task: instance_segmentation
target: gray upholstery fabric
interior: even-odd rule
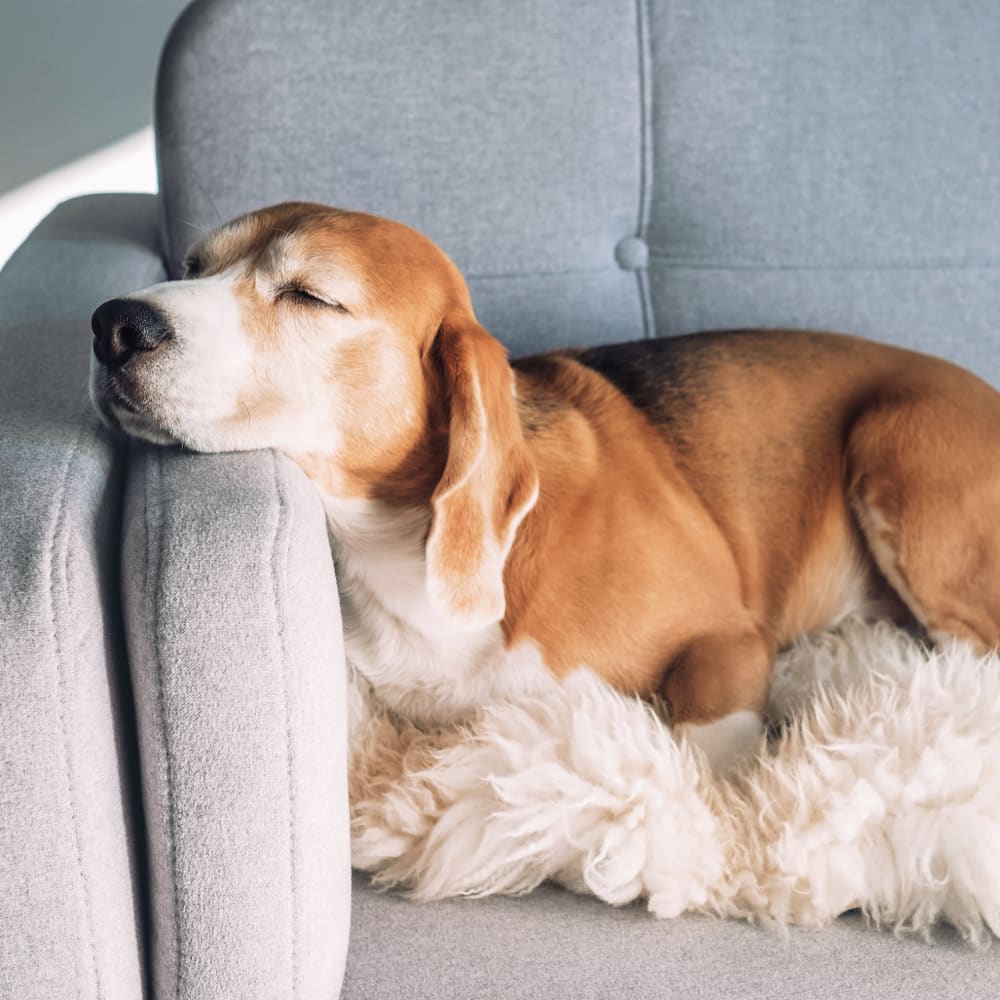
[[[91,311],[102,299],[163,279],[164,269],[156,244],[157,200],[149,196],[92,197],[66,204],[40,226],[0,275],[0,964],[0,996],[29,1000],[138,998],[151,978],[156,997],[326,998],[338,991],[347,947],[349,910],[343,660],[338,601],[321,506],[300,471],[270,454],[201,457],[136,446],[129,468],[123,577],[118,578],[126,442],[100,428],[86,394]],[[134,693],[127,684],[119,586],[123,590]],[[132,701],[137,705],[144,795],[140,795]]]
[[[690,916],[659,922],[638,905],[616,910],[598,901],[546,885],[526,897],[447,901],[421,905],[392,894],[378,894],[361,874],[355,875],[352,940],[342,1000],[533,1000],[570,997],[574,1000],[662,1000],[667,997],[688,1000],[829,1000],[994,1000],[1000,980],[1000,950],[973,951],[951,931],[939,930],[933,945],[868,928],[860,918],[849,915],[827,929],[792,929],[788,935],[737,922]]]
[[[556,344],[610,341],[714,327],[804,325],[848,330],[945,354],[1000,383],[1000,177],[994,153],[1000,144],[1000,7],[988,0],[882,0],[782,0],[559,0],[367,2],[207,0],[189,9],[168,45],[159,80],[157,124],[169,259],[174,268],[198,230],[240,211],[285,198],[308,198],[391,215],[420,227],[447,249],[469,277],[479,318],[518,354]],[[645,254],[615,252],[637,233],[647,242]]]
[[[816,0],[729,2],[650,3],[652,63],[649,121],[654,165],[648,231],[654,306],[662,332],[729,326],[821,326],[898,342],[954,358],[1000,385],[1000,175],[996,154],[1000,146],[1000,7],[988,0],[936,0],[915,5],[907,0]]]
[[[156,245],[156,204],[151,196],[109,196],[84,198],[63,205],[38,227],[0,275],[0,997],[22,1000],[132,1000],[143,995],[141,916],[136,859],[138,796],[133,773],[135,753],[117,598],[123,447],[101,429],[85,395],[90,341],[89,316],[94,303],[125,289],[162,279],[163,269]]]
[[[347,841],[345,677],[338,599],[319,496],[297,468],[270,452],[209,456],[135,445],[132,455],[126,499],[123,574],[126,626],[136,694],[151,870],[152,947],[150,957],[155,997],[189,1000],[279,998],[310,1000],[335,996],[341,980],[349,925],[349,853]]]

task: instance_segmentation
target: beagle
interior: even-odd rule
[[[452,722],[488,701],[519,693],[541,697],[565,674],[585,665],[623,692],[663,696],[673,719],[721,771],[758,743],[775,653],[804,633],[829,627],[851,612],[919,623],[932,641],[955,635],[986,651],[1000,640],[1000,392],[953,364],[899,348],[835,334],[758,330],[711,333],[544,353],[510,362],[502,345],[477,323],[467,287],[457,267],[432,241],[397,222],[313,204],[287,203],[238,218],[201,240],[188,256],[185,280],[159,284],[102,304],[93,315],[92,400],[105,422],[141,439],[208,452],[276,447],[292,458],[320,490],[325,506],[341,584],[348,657],[392,707],[422,723]]]

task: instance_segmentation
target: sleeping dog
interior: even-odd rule
[[[955,635],[986,651],[1000,640],[1000,393],[968,372],[932,357],[848,336],[790,331],[721,332],[545,353],[510,362],[502,345],[477,323],[463,275],[432,241],[397,222],[312,204],[289,203],[237,218],[192,248],[183,281],[162,283],[102,304],[93,315],[92,400],[105,422],[138,438],[208,452],[276,447],[298,464],[323,495],[342,590],[348,658],[394,709],[424,724],[454,722],[492,699],[545,693],[557,679],[584,665],[624,692],[663,697],[672,719],[721,771],[758,743],[775,653],[803,633],[828,627],[852,612],[918,624],[932,641]]]

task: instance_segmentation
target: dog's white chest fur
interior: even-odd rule
[[[472,630],[460,629],[440,615],[427,600],[424,548],[430,518],[424,511],[396,511],[377,501],[324,498],[341,593],[347,659],[371,683],[381,698],[399,713],[420,723],[434,725],[460,721],[488,702],[549,689],[556,681],[545,665],[537,648],[529,641],[508,649],[499,624]]]

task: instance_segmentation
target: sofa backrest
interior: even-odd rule
[[[851,331],[948,355],[1000,384],[1000,7],[984,0],[468,0],[200,0],[185,12],[166,45],[158,84],[156,121],[166,253],[173,271],[198,233],[238,213],[283,199],[310,199],[392,216],[425,231],[452,255],[469,280],[479,318],[517,354],[562,344],[603,342],[710,328],[801,325]]]

